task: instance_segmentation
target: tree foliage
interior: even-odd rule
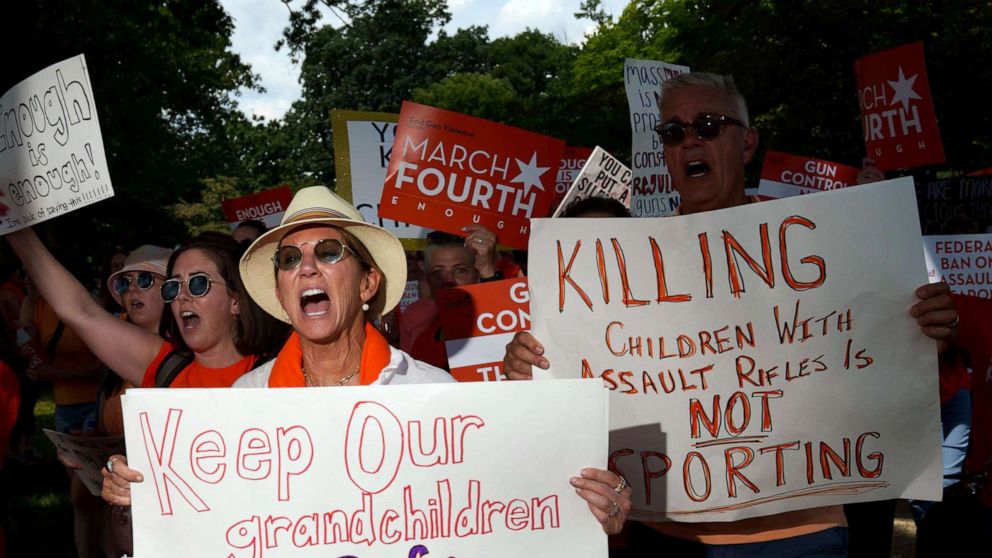
[[[81,53],[86,56],[115,192],[113,199],[46,223],[67,248],[91,252],[101,261],[114,245],[130,248],[146,242],[169,244],[186,238],[185,231],[168,209],[178,198],[196,199],[205,177],[240,174],[227,127],[240,119],[229,94],[241,87],[257,87],[257,78],[229,47],[233,22],[217,1],[190,2],[167,0],[151,3],[122,0],[80,0],[72,2],[19,1],[5,7],[5,14],[15,14],[17,32],[7,39],[31,43],[19,45],[24,55],[8,55],[2,79],[3,91],[43,67]]]
[[[563,138],[569,145],[600,145],[622,158],[629,156],[630,128],[622,69],[627,57],[682,63],[696,70],[733,74],[747,99],[764,147],[856,165],[864,152],[852,71],[852,61],[867,54],[919,40],[924,42],[930,80],[949,163],[939,168],[963,171],[992,166],[992,117],[986,100],[992,81],[992,42],[984,40],[992,26],[992,5],[986,0],[933,1],[767,0],[724,2],[713,0],[633,0],[615,20],[604,11],[599,0],[584,0],[577,15],[597,25],[580,46],[531,29],[510,37],[491,38],[486,26],[444,31],[451,17],[445,0],[283,0],[289,15],[281,44],[300,63],[302,96],[281,121],[251,119],[236,111],[231,97],[240,87],[258,88],[256,75],[229,48],[233,22],[217,1],[136,3],[123,0],[17,0],[22,12],[14,37],[41,37],[24,56],[9,56],[3,84],[8,87],[46,65],[82,52],[87,57],[116,193],[115,199],[53,221],[59,232],[87,230],[86,241],[103,253],[112,245],[178,241],[191,232],[223,226],[217,201],[287,182],[295,188],[316,183],[334,184],[331,109],[397,112],[406,98]]]

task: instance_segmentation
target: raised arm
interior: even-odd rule
[[[159,336],[140,327],[120,319],[103,309],[91,296],[84,286],[57,261],[32,230],[29,228],[7,234],[6,239],[21,260],[39,293],[68,327],[72,328],[94,354],[106,365],[126,380],[139,386],[145,371],[160,349],[162,340]]]

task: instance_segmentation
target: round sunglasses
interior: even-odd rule
[[[295,245],[284,245],[279,247],[273,257],[274,264],[280,271],[289,271],[301,265],[303,258],[302,247],[310,244],[314,245],[314,254],[318,261],[325,264],[335,264],[344,259],[349,252],[354,253],[352,249],[339,240],[329,238],[316,241],[310,241]]]
[[[118,295],[122,295],[129,289],[132,282],[132,280],[139,291],[145,291],[151,288],[154,284],[156,275],[150,272],[142,271],[137,273],[133,279],[126,274],[117,275],[113,282],[112,288]]]
[[[707,114],[701,116],[689,124],[675,121],[671,121],[657,125],[654,129],[665,145],[678,145],[684,140],[687,128],[694,128],[697,139],[708,141],[717,138],[720,134],[725,124],[737,125],[746,128],[747,126],[741,121],[725,115],[711,115]]]
[[[215,283],[226,287],[226,283],[213,280],[206,273],[194,273],[184,280],[173,278],[163,281],[161,288],[161,294],[162,298],[165,303],[170,303],[177,299],[180,293],[182,285],[185,283],[187,292],[191,297],[197,298],[205,296],[210,291],[211,285]]]

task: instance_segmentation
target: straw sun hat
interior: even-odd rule
[[[165,277],[167,273],[167,264],[173,250],[155,245],[142,245],[130,253],[125,260],[124,265],[120,270],[110,275],[107,280],[107,286],[110,293],[118,304],[123,304],[121,296],[113,288],[114,281],[119,275],[134,271],[147,271]]]
[[[393,234],[380,227],[367,223],[357,209],[323,185],[300,189],[293,198],[284,214],[281,224],[257,238],[240,260],[240,275],[247,291],[260,307],[275,318],[288,323],[288,318],[276,296],[273,257],[283,237],[299,226],[318,224],[329,225],[345,229],[362,243],[371,255],[374,261],[370,263],[381,271],[385,282],[385,303],[382,313],[387,313],[397,305],[401,298],[405,287],[407,268],[405,254],[401,243]]]

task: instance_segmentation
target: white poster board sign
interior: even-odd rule
[[[124,447],[124,436],[105,437],[85,436],[78,436],[43,428],[43,432],[53,444],[67,459],[80,465],[80,469],[74,470],[91,494],[97,496],[101,494],[103,478],[101,472],[110,456],[123,453]]]
[[[379,206],[396,130],[398,114],[385,113],[333,110],[332,118],[338,193],[350,201],[360,211],[367,222],[381,226],[403,240],[405,245],[421,248],[425,238],[430,229],[397,221],[379,216]]]
[[[660,105],[659,101],[662,83],[666,80],[690,71],[688,67],[656,61],[627,58],[625,62],[624,78],[629,108],[632,133],[632,176],[630,209],[633,217],[654,217],[672,215],[679,202],[678,193],[674,190],[665,160],[660,139],[654,130],[660,119]]]
[[[604,558],[607,554],[605,533],[568,481],[585,467],[604,468],[607,456],[606,393],[599,380],[564,382],[519,382],[382,386],[353,388],[129,390],[123,399],[129,465],[143,473],[145,482],[132,485],[135,556],[146,558],[169,556],[319,556],[404,557],[421,547],[433,556],[575,556]]]
[[[114,194],[108,170],[95,102],[84,57],[80,55],[50,66],[23,80],[0,97],[0,175],[3,181],[3,203],[8,206],[8,212],[1,220],[0,233],[4,234],[28,227],[110,197]]]
[[[634,518],[686,521],[724,521],[847,502],[897,498],[940,499],[941,489],[941,444],[935,342],[924,336],[910,313],[916,287],[926,283],[912,178],[906,178],[853,189],[796,197],[674,218],[589,220],[547,219],[535,222],[530,244],[533,333],[545,346],[553,377],[601,376],[611,391],[611,461],[634,487]]]
[[[597,146],[576,177],[562,201],[551,217],[559,217],[564,210],[576,200],[594,196],[610,197],[617,200],[629,209],[630,205],[630,186],[632,175],[629,168],[603,149]]]
[[[923,237],[928,276],[931,282],[945,281],[954,293],[992,299],[992,234],[974,234],[972,235],[936,235]]]

